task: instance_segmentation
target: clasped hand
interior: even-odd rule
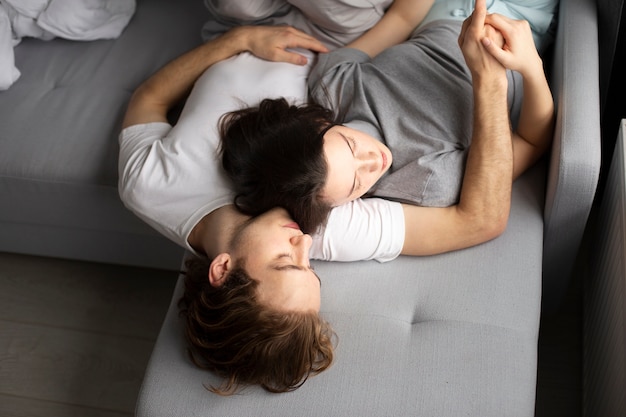
[[[516,20],[497,14],[487,14],[486,5],[486,0],[476,0],[475,10],[463,23],[458,42],[463,52],[466,62],[472,73],[483,73],[490,70],[497,70],[497,66],[517,71],[525,76],[542,69],[542,62],[534,43],[529,23],[524,20]]]

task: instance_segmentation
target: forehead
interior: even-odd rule
[[[355,180],[355,174],[352,150],[349,140],[342,132],[332,131],[325,136],[324,147],[325,156],[328,167],[328,173],[325,185],[323,191],[323,197],[331,201],[333,205],[340,204],[350,197],[354,188]]]

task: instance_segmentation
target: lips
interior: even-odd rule
[[[295,222],[291,222],[284,225],[283,227],[290,228],[297,230],[301,230],[300,229],[299,225]]]
[[[386,168],[388,163],[387,159],[387,155],[383,152],[381,152],[382,158],[382,166],[381,171],[385,171]]]

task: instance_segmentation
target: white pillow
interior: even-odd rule
[[[41,13],[37,20],[38,25],[45,30],[55,35],[66,39],[86,41],[98,39],[114,39],[120,35],[129,22],[135,11],[135,0],[51,0],[46,10]]]
[[[0,4],[0,91],[8,89],[20,76],[19,70],[15,67],[12,32],[11,25],[9,17],[2,4]]]

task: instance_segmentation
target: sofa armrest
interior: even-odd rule
[[[568,284],[593,202],[599,177],[601,150],[600,127],[597,11],[595,0],[561,0],[559,6],[558,25],[551,82],[557,110],[555,135],[550,158],[544,215],[543,288],[544,308],[552,309],[558,306]]]

